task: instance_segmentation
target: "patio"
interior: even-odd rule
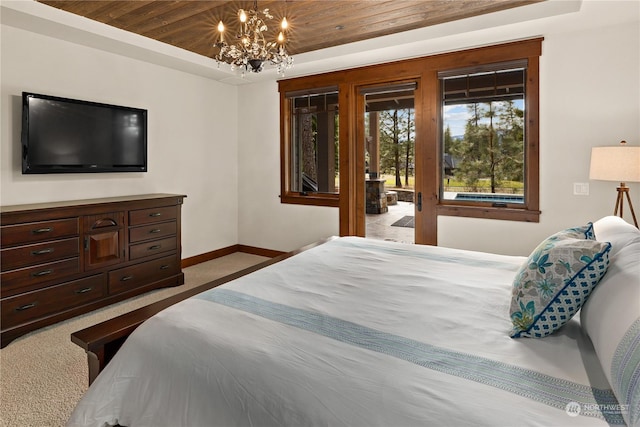
[[[410,202],[406,202],[398,201],[396,205],[388,205],[388,212],[380,214],[366,214],[366,237],[375,239],[401,242],[406,243],[414,243],[414,228],[403,226],[391,226],[405,217],[414,215],[414,204]]]

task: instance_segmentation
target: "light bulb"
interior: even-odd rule
[[[282,19],[281,26],[282,29],[285,30],[288,28],[288,23],[286,19],[286,17]]]
[[[239,18],[241,23],[245,23],[247,19],[247,16],[244,10],[242,9],[240,9],[238,13],[239,13]]]
[[[217,28],[220,34],[220,43],[223,44],[224,42],[224,32],[225,28],[223,23],[224,22],[220,21]]]
[[[277,39],[279,43],[283,43],[285,40],[283,32],[280,32]]]

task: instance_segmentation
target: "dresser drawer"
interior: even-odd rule
[[[47,263],[40,264],[36,266],[3,272],[0,274],[0,284],[3,297],[13,295],[17,293],[28,291],[41,288],[43,284],[63,279],[71,275],[79,273],[79,259],[75,257],[69,259]]]
[[[136,265],[109,272],[108,277],[108,290],[109,294],[114,294],[137,288],[137,287],[148,284],[156,280],[176,274],[181,270],[176,255],[165,257]]]
[[[27,245],[6,249],[0,250],[0,260],[1,270],[5,271],[72,257],[78,256],[79,252],[79,239],[75,237],[54,241]]]
[[[170,238],[156,240],[130,246],[130,260],[138,259],[169,251],[175,251],[177,247],[177,240],[175,236]]]
[[[151,239],[155,239],[175,235],[177,230],[177,226],[176,221],[169,221],[171,222],[160,223],[131,228],[129,231],[129,243],[135,243]]]
[[[178,212],[178,206],[168,206],[162,207],[148,209],[129,211],[129,226],[143,225],[163,221],[173,220],[177,218]]]
[[[0,232],[1,246],[5,247],[56,239],[64,237],[75,236],[79,235],[79,222],[78,218],[70,218],[60,220],[44,221],[12,225],[2,226]]]
[[[2,299],[0,308],[2,328],[5,329],[58,312],[62,309],[66,309],[81,305],[102,298],[106,296],[106,274],[101,274],[40,290]]]

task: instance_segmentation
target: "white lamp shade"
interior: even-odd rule
[[[590,179],[623,182],[640,182],[640,147],[634,146],[608,146],[604,147],[593,147],[591,154]]]

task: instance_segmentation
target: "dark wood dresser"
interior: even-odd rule
[[[0,207],[0,326],[1,330],[0,345],[4,347],[17,337],[39,328],[157,288],[184,284],[184,275],[181,269],[181,211],[184,195],[164,194],[143,195]]]

